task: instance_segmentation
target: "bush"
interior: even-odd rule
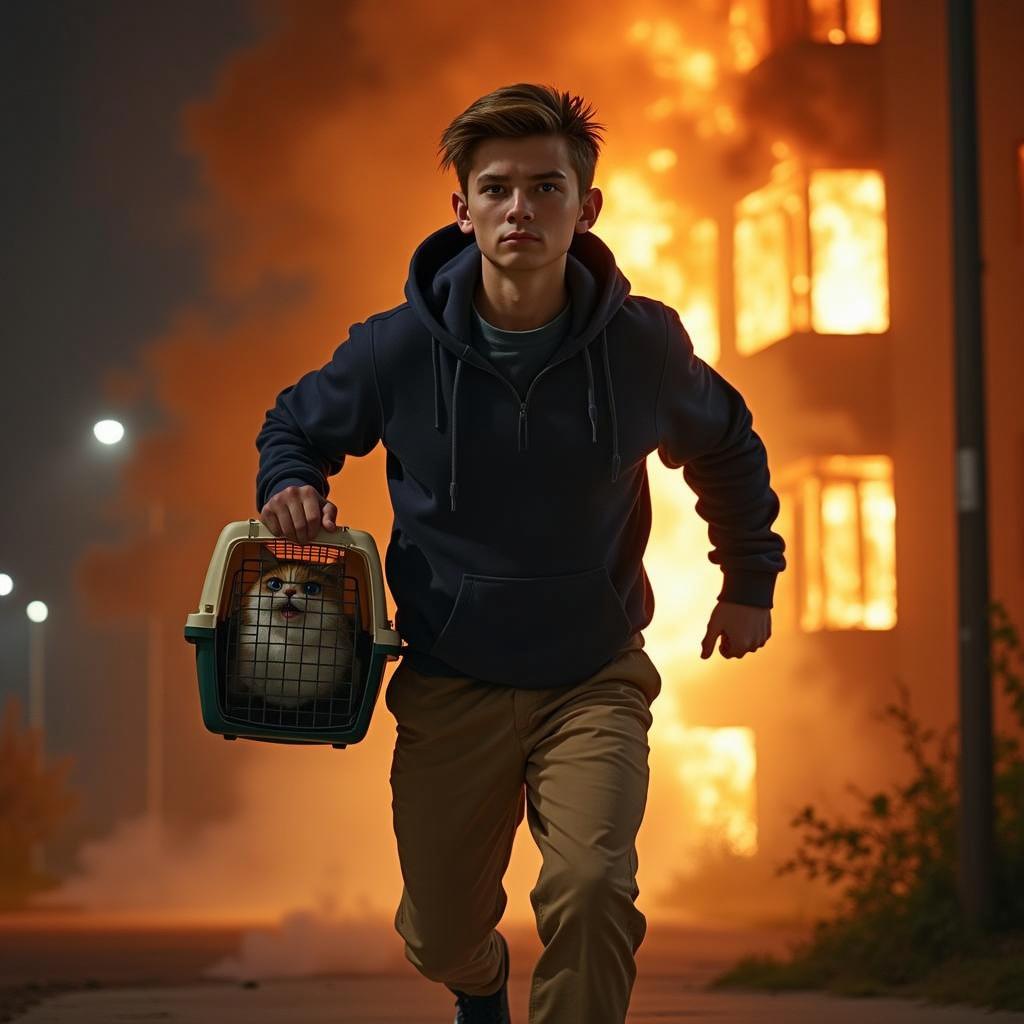
[[[35,845],[51,838],[64,817],[77,806],[77,798],[65,788],[65,778],[74,760],[68,756],[48,764],[42,763],[39,729],[34,728],[22,729],[19,723],[22,717],[20,699],[11,695],[5,704],[0,727],[0,911],[23,907],[32,893],[54,885],[56,879],[36,871],[32,863],[32,850]]]
[[[873,994],[907,989],[944,998],[976,999],[982,992],[984,1004],[1024,1008],[1024,986],[1011,980],[1020,977],[1021,946],[1017,932],[1024,928],[1024,759],[1018,739],[996,733],[994,743],[995,918],[989,935],[973,935],[962,916],[957,892],[958,805],[958,756],[956,723],[937,735],[912,717],[908,688],[897,683],[899,699],[885,708],[880,717],[895,722],[914,770],[909,781],[869,795],[851,784],[848,789],[861,801],[857,822],[827,821],[808,804],[790,822],[803,833],[795,855],[776,868],[776,875],[797,871],[841,889],[834,919],[816,922],[811,940],[795,948],[788,964],[769,957],[746,957],[714,984],[777,988],[824,987],[853,994]],[[1002,604],[991,604],[990,668],[1019,724],[1024,725],[1024,685],[1011,668],[1011,656],[1019,659],[1020,642]],[[964,978],[959,997],[955,977]]]

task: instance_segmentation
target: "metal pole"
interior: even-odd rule
[[[40,731],[39,752],[41,759],[45,760],[45,689],[43,636],[44,622],[34,622],[29,619],[29,655],[30,677],[30,725]]]
[[[147,621],[147,766],[146,811],[154,849],[159,850],[162,844],[163,793],[163,700],[162,621],[155,593],[151,591]],[[151,544],[157,545],[163,536],[165,524],[165,507],[162,500],[156,499],[149,506],[149,532]],[[152,573],[150,586],[158,585]]]
[[[961,903],[968,924],[975,929],[986,929],[993,921],[993,752],[989,625],[989,581],[987,519],[987,474],[978,182],[973,1],[948,0],[948,45],[952,159],[956,438],[956,481],[958,516],[960,767],[959,884]]]
[[[38,753],[38,765],[41,771],[45,766],[45,689],[44,634],[45,622],[34,622],[29,620],[30,718],[30,725],[38,731],[39,740]],[[45,869],[45,850],[42,842],[38,840],[32,844],[30,855],[32,870],[40,875]]]

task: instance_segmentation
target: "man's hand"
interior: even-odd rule
[[[268,499],[260,513],[260,521],[277,537],[283,537],[296,543],[305,545],[313,542],[322,527],[330,531],[336,530],[337,507],[328,500],[323,499],[317,490],[309,485],[298,486],[293,485],[283,489]]]
[[[717,637],[722,636],[720,651],[724,658],[740,657],[763,646],[771,635],[771,609],[745,605],[720,600],[711,614],[707,630],[702,642],[701,659],[707,659],[713,654]]]

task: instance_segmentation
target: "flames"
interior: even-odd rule
[[[885,190],[882,175],[872,168],[805,167],[780,139],[772,148],[776,163],[768,183],[736,202],[732,227],[736,347],[745,356],[799,332],[823,334],[879,333],[889,329],[889,308]],[[692,494],[652,455],[648,467],[656,516],[646,560],[660,611],[646,634],[665,681],[652,734],[652,805],[674,809],[674,820],[685,822],[685,834],[664,835],[670,824],[659,818],[659,849],[644,852],[647,862],[669,850],[682,861],[712,835],[735,854],[753,855],[758,850],[755,795],[756,749],[754,730],[737,726],[711,728],[686,720],[687,689],[702,673],[688,644],[702,635],[720,577],[718,568],[703,581],[693,566],[693,552],[707,546],[703,525],[693,514]],[[801,580],[800,624],[807,632],[827,628],[889,629],[895,622],[895,542],[891,461],[885,457],[837,457],[801,462],[781,477],[782,504],[778,529],[792,545]],[[678,309],[699,356],[714,366],[720,355],[718,273],[720,224],[685,205],[668,182],[681,157],[676,149],[664,146],[648,150],[643,164],[607,167],[603,187],[608,199],[599,228],[637,294],[654,295]],[[690,119],[698,138],[729,136],[738,129],[728,74],[747,71],[768,54],[776,25],[764,0],[733,1],[722,48],[691,41],[672,21],[640,19],[628,29],[628,41],[645,50],[655,74],[668,88],[644,111],[651,122],[679,114]],[[808,0],[801,25],[806,36],[821,43],[878,42],[879,0]]]
[[[656,185],[639,169],[615,168],[607,174],[604,189],[608,202],[602,213],[598,232],[615,254],[617,263],[630,281],[633,294],[657,296],[678,310],[689,330],[700,355],[712,363],[718,360],[719,336],[716,281],[718,254],[718,225],[709,218],[695,216],[692,211],[675,200],[658,194]],[[652,152],[649,162],[659,166],[672,165],[666,149]]]
[[[799,618],[802,629],[809,632],[825,629],[891,629],[896,623],[895,536],[895,509],[892,460],[887,456],[836,456],[802,459],[776,475],[782,508],[778,528],[788,539],[800,569]]]
[[[881,174],[874,170],[819,170],[811,173],[808,192],[810,211],[809,223],[812,247],[811,322],[815,332],[841,334],[881,333],[889,327],[889,302],[887,270],[887,247],[884,186]]]
[[[880,40],[880,0],[807,0],[794,2],[782,11],[771,9],[771,0],[732,0],[729,12],[729,40],[735,68],[740,71],[749,70],[768,54],[772,46],[802,35],[816,42],[837,45],[849,43],[875,44]]]
[[[770,183],[743,198],[737,205],[734,232],[734,283],[737,312],[737,349],[747,356],[796,332],[812,330],[824,334],[884,333],[889,327],[888,263],[884,181],[876,169],[803,169],[794,158],[776,163]]]
[[[847,42],[877,43],[880,35],[880,0],[808,0],[808,11],[810,19],[810,36],[816,41],[840,45]]]

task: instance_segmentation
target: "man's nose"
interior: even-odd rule
[[[532,219],[532,210],[524,194],[520,192],[515,192],[513,198],[513,202],[508,215],[511,220],[527,219]]]

